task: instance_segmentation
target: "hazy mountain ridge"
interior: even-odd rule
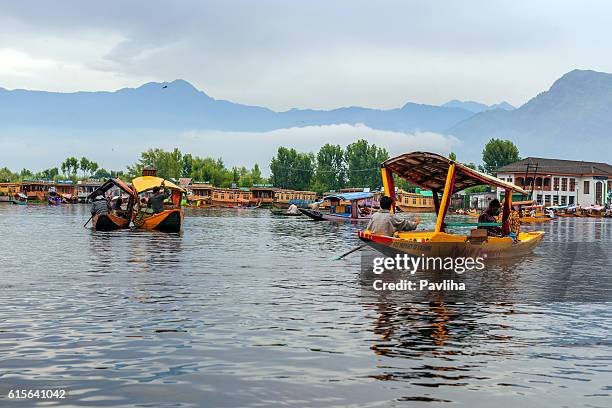
[[[441,105],[443,107],[449,107],[465,109],[475,113],[478,113],[495,109],[512,110],[516,108],[505,101],[497,104],[489,105],[473,101],[463,101],[454,99]]]
[[[330,110],[294,109],[282,112],[276,112],[264,107],[246,105],[215,99],[200,91],[184,80],[176,80],[169,83],[148,83],[136,88],[125,88],[115,91],[62,93],[39,91],[0,89],[0,116],[3,126],[21,126],[87,128],[136,128],[209,129],[227,131],[263,131],[312,125],[351,124],[362,123],[376,129],[403,131],[428,130],[441,131],[474,114],[465,109],[408,103],[400,108],[384,110],[359,107],[346,107]]]
[[[447,132],[456,136],[473,149],[478,149],[492,137],[512,139],[522,150],[538,151],[551,156],[566,156],[569,150],[576,158],[588,159],[595,156],[609,161],[610,157],[603,157],[612,150],[612,74],[591,71],[573,70],[555,81],[548,91],[542,92],[520,107],[512,111],[497,110],[482,112],[467,119],[450,128]]]

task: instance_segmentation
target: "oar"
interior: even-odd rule
[[[366,244],[362,244],[355,248],[354,248],[347,252],[333,259],[336,260],[340,260],[354,252],[363,248],[367,245]]]
[[[85,226],[92,220],[93,216],[94,215],[92,215],[83,226],[83,227],[87,227]]]

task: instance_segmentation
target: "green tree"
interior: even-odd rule
[[[0,168],[0,181],[5,182],[11,182],[16,181],[19,179],[19,175],[11,171],[6,167],[2,168]]]
[[[141,157],[138,163],[133,166],[128,166],[128,171],[132,177],[137,177],[142,174],[142,170],[146,167],[154,167],[157,171],[157,175],[163,178],[176,180],[182,176],[184,167],[183,156],[179,149],[177,148],[169,152],[159,148],[150,149],[145,152],[141,153]]]
[[[321,193],[332,190],[338,190],[346,186],[347,170],[344,151],[341,146],[337,145],[326,144],[318,151],[316,158],[316,168],[314,182],[312,188],[319,193]]]
[[[273,185],[277,187],[299,190],[308,190],[315,173],[315,156],[311,153],[300,153],[292,148],[279,147],[277,154],[272,160],[270,164],[271,175],[270,180]]]
[[[69,157],[61,164],[61,168],[62,172],[65,176],[76,177],[79,167],[79,160],[75,157]]]
[[[380,167],[381,163],[388,159],[389,155],[386,149],[380,148],[373,144],[370,146],[366,140],[359,140],[347,146],[346,153],[346,160],[348,172],[348,184],[352,187],[368,187],[372,189],[376,189],[382,187],[382,180],[380,176]]]
[[[194,180],[202,182],[208,182],[216,186],[223,187],[228,187],[232,184],[233,177],[232,173],[225,167],[223,162],[220,158],[216,160],[209,157],[205,158],[195,157],[192,161],[192,171],[191,176]]]
[[[457,159],[457,157],[455,153],[454,152],[450,152],[448,158],[453,161],[456,161]]]
[[[90,172],[90,164],[91,164],[90,160],[85,157],[82,157],[79,162],[79,167],[83,174],[84,175],[89,174]]]
[[[497,168],[501,167],[520,160],[518,149],[514,143],[508,140],[495,139],[491,139],[485,146],[482,153],[483,155],[483,169],[486,173],[493,174]]]

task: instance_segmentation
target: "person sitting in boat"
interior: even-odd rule
[[[98,194],[97,196],[93,198],[92,202],[91,211],[92,216],[93,216],[101,214],[108,214],[111,210],[110,206],[107,200],[106,199],[102,194]]]
[[[287,211],[287,214],[299,214],[299,210],[297,206],[293,202],[289,207]]]
[[[497,223],[498,221],[496,217],[499,215],[501,207],[500,200],[494,199],[490,201],[487,211],[486,209],[478,218],[478,223]],[[479,226],[478,229],[486,229],[489,236],[501,236],[501,227],[497,226]]]
[[[118,197],[115,201],[112,207],[113,210],[116,211],[121,211],[122,209],[123,201],[121,197]]]
[[[149,206],[153,211],[155,213],[159,213],[164,211],[164,201],[171,196],[165,193],[165,185],[163,181],[159,187],[154,187],[152,191],[153,195],[149,199]],[[162,188],[164,190],[162,193]]]
[[[418,226],[421,220],[417,217],[414,221],[407,219],[403,219],[394,214],[390,213],[392,202],[391,198],[387,196],[382,196],[379,203],[381,209],[372,215],[372,217],[368,224],[367,228],[372,234],[388,236],[392,237],[397,231],[408,231],[415,230]]]

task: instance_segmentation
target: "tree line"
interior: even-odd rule
[[[31,178],[57,179],[120,178],[127,180],[140,176],[144,168],[149,167],[155,168],[159,177],[176,180],[180,178],[190,178],[195,181],[207,182],[220,187],[228,187],[235,185],[241,187],[250,187],[255,184],[269,183],[277,187],[298,190],[308,190],[320,193],[350,187],[366,187],[373,190],[381,188],[380,164],[389,158],[388,150],[363,140],[359,140],[344,147],[328,143],[321,147],[316,154],[311,152],[299,152],[293,148],[279,147],[269,165],[270,177],[265,179],[258,164],[249,169],[243,166],[226,167],[221,158],[201,157],[182,152],[177,148],[167,151],[157,148],[142,152],[139,161],[128,167],[126,171],[108,171],[86,157],[68,157],[57,167],[50,168],[37,173],[24,169],[17,173],[13,173],[6,167],[0,169],[0,181],[16,181]],[[482,154],[483,165],[477,167],[480,170],[492,175],[497,168],[520,160],[518,148],[510,140],[492,139],[484,147]],[[415,187],[404,180],[396,178],[396,186],[408,191]],[[448,156],[453,160],[457,160],[456,154],[452,153]],[[477,168],[475,163],[466,163],[468,167]]]

